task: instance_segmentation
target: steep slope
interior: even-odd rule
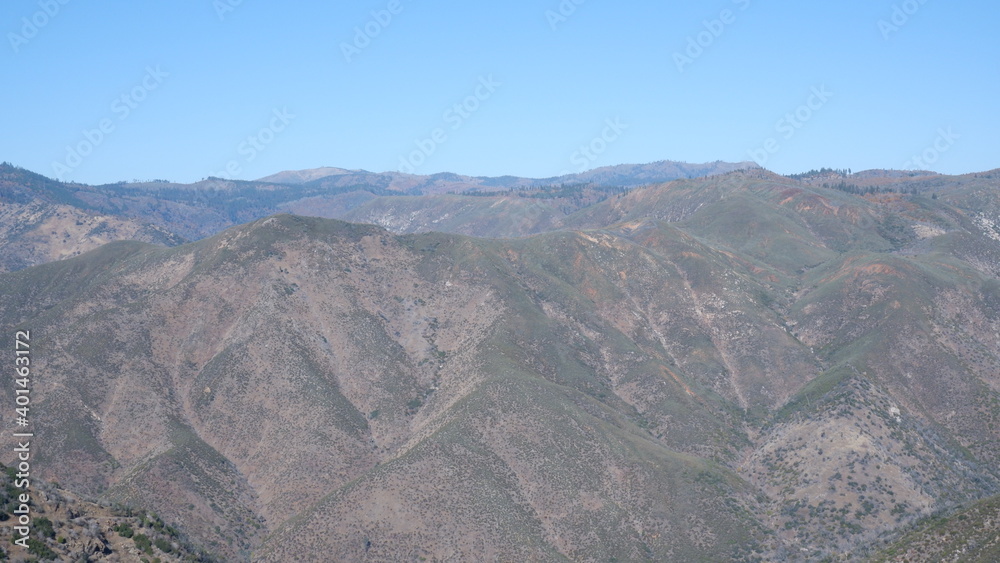
[[[994,497],[948,515],[936,515],[920,522],[916,529],[879,553],[872,561],[877,563],[900,562],[919,560],[947,562],[964,562],[987,563],[1000,560],[1000,498]]]
[[[565,219],[577,228],[510,240],[489,240],[437,233],[397,236],[378,227],[283,215],[256,221],[176,249],[118,242],[79,257],[0,276],[0,287],[20,299],[0,301],[0,322],[42,334],[33,357],[41,374],[32,395],[39,438],[38,468],[65,486],[155,510],[225,558],[258,560],[461,558],[488,556],[506,560],[817,560],[868,556],[921,519],[998,493],[1000,449],[996,434],[1000,405],[1000,283],[990,261],[1000,247],[992,227],[997,197],[984,182],[938,196],[883,194],[865,198],[758,172],[671,183],[618,195]]]
[[[557,230],[561,228],[564,215],[552,202],[539,199],[501,196],[493,197],[474,197],[448,195],[444,196],[404,197],[384,197],[373,199],[345,212],[334,212],[324,216],[353,222],[374,224],[396,233],[413,233],[435,231],[493,238],[513,238]],[[317,216],[321,215],[309,209],[302,215]]]
[[[754,545],[755,526],[745,506],[758,502],[747,487],[711,458],[725,453],[731,440],[719,420],[730,410],[720,398],[698,395],[655,354],[636,347],[595,310],[595,300],[565,285],[552,289],[554,265],[535,264],[519,279],[513,272],[519,263],[499,244],[436,234],[399,239],[373,228],[280,215],[174,250],[115,243],[87,256],[10,274],[3,285],[25,298],[21,306],[3,305],[4,324],[26,325],[46,337],[34,353],[47,377],[35,391],[40,433],[49,437],[38,453],[38,464],[62,483],[154,509],[172,519],[185,519],[185,529],[220,553],[245,557],[257,542],[255,520],[275,531],[262,556],[298,560],[334,550],[347,558],[356,544],[335,541],[329,515],[346,509],[355,522],[375,522],[364,533],[385,557],[397,558],[419,547],[437,556],[474,552],[482,543],[455,543],[460,536],[483,542],[502,558],[567,555],[728,557]],[[604,247],[578,235],[553,235],[556,239],[535,241],[524,253],[552,245],[582,259]],[[441,527],[434,523],[463,502],[479,516]],[[426,513],[428,530],[418,534],[398,510]],[[295,528],[277,528],[297,513]],[[390,513],[370,513],[383,501]]]

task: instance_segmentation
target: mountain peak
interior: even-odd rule
[[[301,184],[316,180],[324,177],[342,175],[361,172],[365,172],[360,170],[351,170],[334,167],[318,167],[320,168],[286,171],[279,172],[256,180],[260,182],[295,184]]]

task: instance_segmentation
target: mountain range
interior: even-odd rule
[[[589,203],[606,196],[607,191],[674,179],[717,174],[757,165],[750,163],[731,164],[719,162],[696,165],[666,161],[644,165],[624,165],[601,168],[584,173],[539,180],[508,176],[496,178],[462,176],[448,173],[422,176],[391,172],[381,173],[327,167],[310,170],[282,172],[253,182],[208,178],[194,184],[178,184],[160,180],[94,186],[62,183],[3,162],[0,166],[0,266],[1,272],[78,254],[113,240],[134,240],[170,245],[203,238],[226,228],[279,212],[344,219],[353,211],[358,215],[374,213],[399,201],[395,196],[468,193],[483,194],[506,192],[537,196],[567,187],[587,187]]]
[[[991,537],[971,538],[961,522],[995,520],[1000,470],[1000,170],[953,177],[921,172],[823,170],[788,178],[751,165],[656,163],[546,180],[381,174],[330,168],[280,173],[252,183],[210,179],[189,186],[156,182],[95,186],[61,184],[8,165],[0,168],[0,227],[4,242],[0,324],[35,334],[33,406],[39,473],[75,494],[156,512],[181,535],[225,560],[786,561],[934,559],[926,530],[946,530],[955,553],[995,553]],[[1,461],[12,462],[11,419]],[[5,385],[0,400],[13,405],[14,391]]]

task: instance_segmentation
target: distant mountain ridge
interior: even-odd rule
[[[730,163],[719,161],[710,163],[694,164],[665,160],[647,164],[626,164],[602,167],[582,172],[544,178],[529,178],[513,176],[488,177],[463,175],[452,173],[438,173],[424,176],[397,172],[376,173],[363,170],[349,170],[330,167],[282,172],[261,178],[258,182],[298,184],[319,184],[333,187],[370,185],[410,195],[429,195],[470,191],[499,191],[511,189],[570,184],[593,184],[608,186],[632,187],[680,179],[708,176],[730,172],[735,170],[760,168],[755,162]]]
[[[204,238],[232,226],[282,211],[333,218],[346,217],[352,210],[377,197],[534,190],[547,186],[570,184],[577,190],[591,189],[586,203],[607,196],[606,191],[678,178],[716,174],[755,165],[751,163],[713,163],[693,165],[664,161],[646,165],[624,165],[598,169],[581,174],[543,180],[511,177],[479,178],[447,173],[424,176],[395,173],[379,173],[331,167],[277,173],[257,181],[235,181],[212,177],[190,185],[162,181],[119,183],[96,186],[59,182],[6,163],[0,164],[0,264],[0,273],[71,256],[114,240],[133,240],[168,245]],[[586,202],[578,198],[576,207]]]
[[[351,170],[333,167],[319,167],[321,168],[295,171],[285,171],[273,174],[257,180],[261,182],[270,183],[300,184],[319,179],[328,176],[348,174],[362,171],[358,170]]]
[[[689,164],[664,161],[650,164],[609,166],[578,174],[546,179],[534,179],[505,176],[489,178],[444,173],[427,176],[370,172],[332,167],[283,172],[267,177],[275,181],[239,181],[210,178],[191,184],[152,181],[92,186],[55,181],[4,162],[0,168],[0,271],[10,271],[72,256],[114,240],[136,240],[169,246],[210,236],[226,228],[281,212],[377,224],[397,233],[440,231],[494,238],[523,237],[576,225],[575,214],[593,213],[595,204],[645,186],[683,186],[704,178],[723,178],[732,174],[822,188],[831,188],[866,197],[894,193],[930,193],[935,197],[975,186],[990,186],[1000,170],[953,176],[917,171],[872,170],[854,173],[827,169],[785,177],[748,163]]]
[[[165,245],[178,245],[187,239],[178,235],[169,227],[155,224],[139,216],[128,216],[94,206],[80,189],[4,163],[0,165],[0,272],[17,269],[74,256],[115,240],[134,240]]]

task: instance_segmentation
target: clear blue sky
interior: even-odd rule
[[[474,175],[549,176],[586,167],[667,159],[693,162],[756,159],[781,174],[826,166],[851,169],[913,167],[912,156],[930,158],[929,168],[952,174],[1000,168],[1000,45],[995,4],[972,0],[859,0],[787,2],[760,0],[720,0],[691,2],[567,0],[548,0],[492,2],[395,0],[270,2],[262,0],[178,0],[154,2],[103,0],[5,0],[0,6],[0,63],[5,86],[0,89],[0,158],[51,177],[88,183],[158,178],[191,183],[211,174],[251,180],[281,170],[333,166],[383,171],[412,167],[418,173],[449,171]],[[355,37],[366,26],[373,36]]]

